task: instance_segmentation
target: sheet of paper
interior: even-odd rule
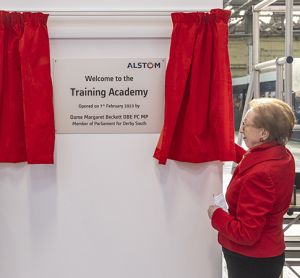
[[[222,192],[221,194],[215,195],[214,196],[214,204],[222,208],[223,210],[228,211],[228,208],[225,200],[224,195]]]

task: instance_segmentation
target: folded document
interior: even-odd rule
[[[224,194],[222,193],[215,196],[214,194],[214,204],[217,206],[221,207],[223,210],[228,211],[228,209],[224,196]]]

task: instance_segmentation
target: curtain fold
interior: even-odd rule
[[[0,11],[0,162],[9,162],[13,163],[26,161],[32,164],[52,164],[53,160],[55,133],[54,124],[53,98],[52,83],[50,73],[50,60],[49,41],[47,27],[47,21],[48,15],[40,13],[35,13],[25,12],[23,13]]]
[[[233,160],[235,156],[233,115],[231,79],[228,50],[228,22],[230,15],[230,11],[215,9],[208,13],[204,12],[186,13],[172,13],[173,30],[171,39],[170,56],[166,72],[165,95],[165,106],[164,125],[154,155],[161,164],[165,164],[167,159],[196,163],[217,160]]]

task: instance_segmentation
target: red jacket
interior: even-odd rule
[[[282,254],[285,248],[283,229],[283,216],[286,212],[290,204],[292,194],[295,175],[295,164],[294,159],[290,152],[284,146],[273,143],[267,143],[257,146],[245,153],[234,173],[226,193],[226,198],[229,208],[229,214],[222,209],[218,209],[213,213],[212,220],[212,224],[215,229],[219,231],[218,240],[222,246],[234,252],[251,257],[264,258],[276,256]]]

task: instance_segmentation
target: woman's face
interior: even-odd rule
[[[253,120],[255,116],[255,113],[251,108],[246,114],[243,121],[242,125],[240,129],[240,133],[243,135],[243,139],[245,143],[248,148],[252,148],[261,144],[267,139],[265,135],[265,130],[262,128],[257,128],[254,124]]]

